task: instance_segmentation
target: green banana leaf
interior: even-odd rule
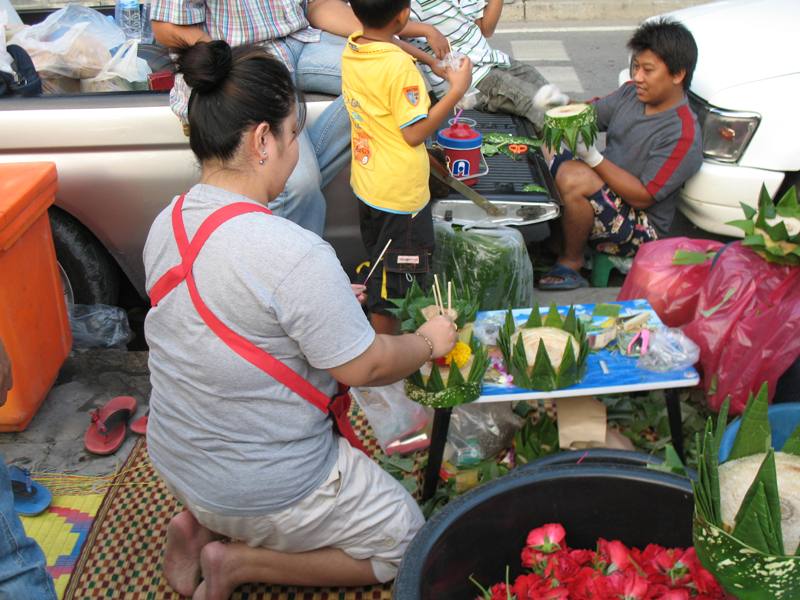
[[[768,418],[768,392],[766,381],[761,387],[755,398],[751,397],[746,406],[742,417],[741,424],[729,456],[728,461],[756,454],[767,452],[771,446],[771,430]]]
[[[786,441],[781,451],[785,453],[800,456],[800,424],[792,433]]]
[[[777,475],[775,464],[774,451],[770,448],[753,482],[745,496],[736,515],[733,537],[745,544],[757,549],[766,554],[775,555],[784,555],[784,550],[781,525],[780,499],[778,494]]]

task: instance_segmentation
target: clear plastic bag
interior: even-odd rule
[[[351,394],[361,408],[372,428],[379,445],[387,455],[412,451],[427,446],[430,440],[427,435],[422,434],[432,419],[433,410],[409,400],[404,391],[404,382],[400,381],[387,386],[351,388]]]
[[[494,456],[509,446],[514,435],[524,424],[524,420],[513,412],[511,402],[475,404],[462,405],[453,409],[448,434],[448,442],[453,450],[453,460],[458,467],[475,465],[483,460]]]
[[[134,40],[129,40],[124,43],[115,53],[97,76],[92,78],[81,80],[81,92],[106,92],[140,90],[146,90],[148,86],[147,77],[151,71],[146,60],[139,58],[137,54],[139,44]]]
[[[453,281],[458,290],[468,290],[472,297],[477,299],[481,310],[504,309],[510,307],[532,307],[534,297],[533,280],[533,267],[522,234],[514,228],[502,227],[487,229],[466,229],[448,222],[434,221],[436,244],[434,256],[434,270],[446,281]]]
[[[638,358],[637,366],[650,371],[662,372],[685,369],[697,363],[700,357],[700,348],[679,329],[671,328],[664,328],[650,332],[648,350]]]
[[[125,40],[124,34],[113,22],[97,11],[75,4],[71,4],[54,12],[41,23],[25,28],[17,33],[10,42],[19,45],[29,53],[42,79],[51,76],[61,76],[76,79],[95,77],[109,61],[111,57],[109,50],[122,44]]]
[[[115,348],[124,349],[132,336],[126,312],[119,307],[100,304],[90,305],[73,304],[70,308],[69,316],[73,339],[73,347],[78,348]]]
[[[0,70],[10,75],[14,75],[15,71],[12,67],[13,59],[10,54],[6,50],[6,26],[8,22],[8,16],[6,12],[3,8],[2,0],[0,0]]]

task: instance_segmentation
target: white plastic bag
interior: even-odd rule
[[[641,355],[636,363],[638,367],[651,371],[662,372],[685,369],[690,367],[697,363],[700,357],[700,347],[679,329],[675,328],[664,328],[651,332],[649,340],[649,346],[647,352]]]
[[[95,347],[124,349],[132,338],[132,334],[126,312],[119,307],[100,304],[89,305],[73,304],[69,310],[69,319],[75,348],[95,348]]]
[[[127,40],[117,51],[96,77],[81,80],[81,92],[106,92],[140,90],[148,89],[147,77],[151,70],[146,60],[137,57],[138,43],[134,40]]]
[[[374,432],[376,440],[387,455],[411,451],[427,446],[430,439],[423,433],[432,417],[433,411],[408,399],[404,391],[404,382],[400,381],[387,386],[350,388],[351,394],[363,411]]]
[[[14,71],[12,67],[13,60],[10,54],[6,50],[6,25],[8,21],[7,13],[2,8],[4,0],[0,0],[0,70],[14,76]]]
[[[120,28],[97,11],[78,5],[71,4],[56,11],[42,22],[19,31],[9,42],[20,46],[27,51],[41,77],[58,76],[76,79],[95,77],[109,61],[111,57],[109,50],[121,44],[126,40]]]

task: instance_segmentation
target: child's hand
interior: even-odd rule
[[[426,39],[436,58],[441,59],[450,51],[450,45],[447,39],[439,30],[432,26],[430,26],[427,34],[426,35]]]
[[[366,301],[366,286],[359,284],[351,284],[351,288],[358,302],[363,305]]]
[[[447,79],[450,84],[452,90],[457,90],[462,96],[470,88],[472,80],[472,61],[467,57],[463,57],[459,65],[459,69],[447,69]]]

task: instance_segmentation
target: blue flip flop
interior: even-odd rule
[[[571,290],[589,286],[588,281],[576,271],[564,265],[557,263],[549,272],[542,277],[543,279],[549,277],[558,277],[562,281],[554,283],[542,283],[541,280],[538,286],[540,290]]]
[[[14,508],[18,514],[26,516],[35,516],[41,513],[49,507],[52,501],[52,494],[45,486],[35,481],[31,478],[29,470],[15,466],[10,466],[8,470],[11,482],[12,490],[14,497]]]

